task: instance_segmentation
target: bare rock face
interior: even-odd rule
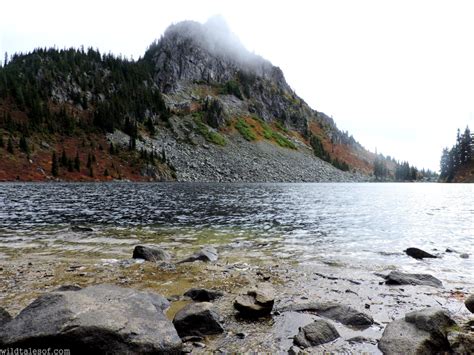
[[[97,285],[74,291],[56,291],[42,295],[20,312],[18,316],[0,328],[0,347],[43,348],[69,348],[81,353],[103,354],[108,353],[122,354],[139,353],[173,353],[181,351],[182,343],[172,323],[166,317],[163,312],[169,306],[169,302],[163,297],[157,294],[109,285]]]
[[[387,325],[381,338],[378,345],[381,351],[386,355],[397,354],[427,354],[450,353],[451,348],[447,338],[448,328],[456,323],[441,309],[437,308],[428,308],[423,310],[408,313],[405,318],[396,320]]]
[[[212,303],[206,302],[199,303],[192,303],[186,306],[177,313],[174,318],[173,323],[178,333],[181,337],[190,336],[199,336],[217,334],[222,333],[224,330],[219,320],[219,316],[213,308]]]
[[[270,314],[273,308],[274,302],[274,293],[273,289],[265,285],[248,291],[247,294],[241,295],[236,298],[234,302],[234,308],[239,311],[242,316],[249,317],[258,317],[265,316]]]
[[[332,324],[322,319],[319,319],[301,328],[299,332],[294,339],[294,343],[302,348],[306,348],[323,344],[334,340],[340,337],[339,333],[337,331]]]

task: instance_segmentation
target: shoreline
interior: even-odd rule
[[[350,307],[373,318],[375,323],[365,329],[344,325],[336,321],[331,321],[341,336],[337,340],[311,349],[315,351],[358,352],[380,353],[377,343],[387,324],[411,311],[428,307],[441,307],[449,312],[457,323],[464,324],[471,316],[462,303],[469,293],[468,288],[445,284],[443,288],[405,285],[401,286],[386,285],[381,277],[370,271],[332,263],[309,264],[289,258],[275,257],[272,252],[262,252],[262,248],[257,245],[244,245],[233,248],[218,246],[219,260],[212,262],[175,263],[180,259],[204,245],[175,239],[169,251],[178,252],[170,261],[162,262],[138,261],[132,258],[132,244],[129,249],[129,257],[106,258],[102,255],[71,251],[69,256],[32,255],[31,259],[25,260],[21,257],[0,259],[1,276],[0,305],[14,316],[37,297],[62,285],[77,285],[81,287],[100,284],[108,284],[161,294],[170,300],[171,307],[166,311],[170,321],[180,309],[193,302],[182,295],[194,286],[222,291],[225,295],[213,302],[225,330],[223,334],[205,337],[191,347],[193,352],[234,351],[286,352],[292,347],[293,339],[299,328],[317,319],[316,314],[309,312],[282,311],[286,305],[310,302],[331,302]],[[275,302],[272,315],[256,320],[240,319],[232,305],[236,297],[245,289],[270,285],[275,291]],[[380,266],[387,273],[390,269]],[[348,341],[357,337],[358,342]]]

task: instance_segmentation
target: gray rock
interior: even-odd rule
[[[187,305],[176,314],[174,318],[173,323],[179,335],[182,337],[195,335],[199,336],[223,333],[224,329],[219,320],[219,316],[213,308],[212,303],[206,302],[202,302],[200,303],[192,303]]]
[[[467,309],[472,313],[474,313],[474,294],[468,296],[465,301],[464,303]]]
[[[207,246],[203,248],[198,252],[178,262],[178,263],[182,263],[198,261],[210,262],[219,260],[218,259],[218,255],[217,251],[214,247],[210,246]]]
[[[370,326],[374,323],[373,318],[367,314],[359,311],[351,307],[332,302],[307,302],[303,303],[295,303],[279,308],[278,311],[283,312],[290,311],[315,313],[318,315],[337,321],[345,325],[363,328]]]
[[[436,307],[431,307],[426,309],[410,312],[405,315],[405,320],[410,323],[414,324],[418,329],[424,330],[432,334],[442,336],[446,336],[446,330],[450,327],[456,324],[443,309]]]
[[[184,296],[186,296],[190,298],[195,301],[202,302],[207,302],[212,301],[218,298],[223,296],[223,292],[215,290],[211,290],[202,288],[192,288],[184,293]]]
[[[27,307],[21,311],[19,315],[0,329],[0,346],[4,347],[65,348],[71,348],[81,353],[114,353],[119,354],[142,353],[167,353],[180,351],[182,343],[173,325],[162,312],[170,305],[168,301],[160,295],[109,285],[95,285],[74,292],[68,291],[53,292],[42,295]]]
[[[83,288],[78,285],[74,284],[67,284],[69,285],[64,285],[60,286],[56,289],[53,291],[77,291],[82,289]]]
[[[0,327],[1,327],[5,324],[12,320],[12,318],[11,316],[4,308],[0,307]]]
[[[145,246],[139,245],[134,248],[132,257],[135,259],[145,259],[143,260],[154,262],[159,261],[168,260],[171,258],[170,254],[163,250],[155,247]]]
[[[294,337],[294,343],[300,347],[306,348],[323,344],[332,341],[336,339],[340,336],[339,334],[332,324],[322,319],[318,319],[300,329],[299,333]]]
[[[422,285],[436,287],[442,287],[442,282],[438,279],[431,275],[427,274],[414,274],[402,273],[398,271],[392,271],[389,275],[385,276],[386,284],[391,285]]]
[[[86,227],[77,225],[73,225],[72,227],[71,225],[71,231],[76,232],[93,232],[93,229],[89,227]]]
[[[234,307],[242,316],[247,317],[258,317],[265,316],[270,314],[273,308],[274,304],[274,293],[273,289],[268,286],[262,285],[254,289],[250,290],[245,294],[239,296],[235,299],[234,303]]]
[[[408,313],[405,318],[396,320],[387,325],[380,340],[378,345],[380,349],[385,355],[398,354],[434,354],[450,352],[450,345],[446,337],[449,327],[455,324],[444,311],[438,308],[430,308],[422,310]]]
[[[459,258],[468,259],[469,258],[469,254],[465,253],[463,253],[459,255],[461,257]]]
[[[447,338],[452,350],[453,354],[474,354],[474,333],[469,331],[469,333],[457,331],[453,331],[448,334]]]
[[[405,250],[405,252],[407,255],[416,259],[431,258],[437,258],[436,256],[426,252],[420,249],[411,247]]]

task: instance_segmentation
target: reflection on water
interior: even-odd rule
[[[114,254],[129,253],[130,246],[138,242],[152,242],[163,243],[171,247],[185,243],[204,243],[217,244],[251,254],[294,258],[298,261],[310,263],[316,260],[360,267],[375,265],[397,265],[408,270],[416,270],[421,263],[405,256],[402,251],[411,245],[442,254],[443,258],[423,262],[424,269],[443,274],[445,278],[471,282],[474,271],[474,222],[473,185],[448,184],[174,184],[113,183],[109,184],[59,184],[7,183],[0,185],[0,252],[6,254],[18,248],[31,248],[34,252],[47,254],[59,250],[67,251],[82,250]],[[79,233],[70,231],[71,224],[87,225],[95,229],[93,233]],[[443,253],[447,247],[472,255],[469,259],[461,259],[457,253]]]

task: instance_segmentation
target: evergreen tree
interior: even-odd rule
[[[10,154],[14,154],[13,142],[11,137],[9,137],[7,145],[7,150]]]
[[[4,148],[5,144],[4,143],[3,136],[4,135],[0,134],[0,148]]]
[[[67,167],[68,165],[68,158],[66,153],[64,149],[63,148],[62,154],[60,160],[60,166],[63,167]]]
[[[29,154],[29,149],[27,141],[25,137],[25,136],[22,135],[20,139],[19,146],[21,151],[25,153],[25,154]]]
[[[80,170],[80,163],[79,152],[76,152],[76,155],[74,161],[74,169],[79,172]]]
[[[56,152],[53,152],[52,157],[52,161],[51,174],[55,177],[57,177],[59,173],[59,169],[58,162],[56,154]]]

